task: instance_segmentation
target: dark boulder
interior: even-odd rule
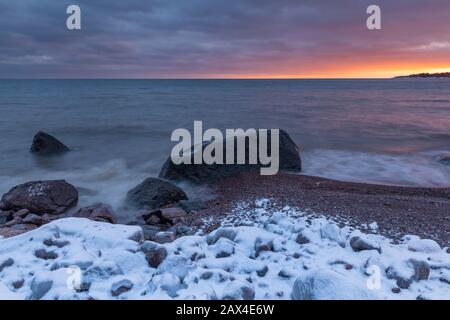
[[[78,193],[74,186],[73,186],[64,180],[49,180],[45,181],[34,181],[25,183],[14,187],[3,196],[1,202],[1,207],[5,210],[16,210],[27,209],[32,212],[38,214],[43,214],[47,213],[52,214],[60,214],[77,204],[78,198]]]
[[[30,151],[35,154],[40,155],[52,155],[64,153],[70,151],[70,149],[57,139],[54,137],[46,133],[39,131],[34,137]]]
[[[444,154],[440,156],[436,159],[440,162],[445,165],[449,165],[450,167],[450,154]]]
[[[126,200],[128,204],[138,208],[157,209],[176,203],[181,200],[186,200],[187,196],[183,190],[171,182],[162,179],[154,178],[148,178],[143,182],[128,192]]]
[[[165,162],[159,174],[160,178],[176,181],[186,180],[198,184],[208,183],[218,181],[224,178],[243,172],[260,170],[261,166],[258,155],[257,164],[249,164],[249,142],[246,138],[245,147],[245,164],[237,164],[237,138],[234,138],[234,164],[193,164],[195,146],[191,148],[191,164],[183,164],[177,165],[173,163],[170,157]],[[287,133],[283,130],[279,130],[279,170],[301,172],[301,161],[298,147]],[[271,154],[271,137],[270,130],[268,130],[268,153]],[[226,156],[226,142],[223,140],[223,155]],[[202,147],[201,152],[206,148],[211,142],[205,142]],[[257,136],[259,140],[259,130]]]

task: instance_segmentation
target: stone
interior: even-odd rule
[[[160,231],[155,234],[153,238],[153,241],[163,244],[165,243],[169,243],[175,240],[176,237],[174,233],[169,231]]]
[[[404,289],[408,289],[414,280],[410,277],[405,276],[396,271],[391,265],[390,267],[389,267],[385,270],[387,278],[396,280],[396,283],[399,288]]]
[[[8,258],[4,260],[5,261],[0,262],[0,272],[2,272],[4,268],[12,266],[14,264],[14,260],[12,258]]]
[[[77,204],[78,198],[78,193],[75,187],[63,180],[49,180],[45,181],[32,181],[16,186],[6,193],[2,198],[3,206],[8,210],[16,210],[27,209],[32,212],[38,214],[43,214],[47,213],[54,214],[61,214]]]
[[[114,283],[111,288],[111,292],[112,296],[116,297],[124,293],[129,291],[133,288],[134,284],[130,280],[126,279],[124,279]]]
[[[142,225],[141,227],[143,231],[143,235],[145,240],[153,240],[156,234],[162,230],[160,228],[156,226]]]
[[[267,273],[269,270],[266,264],[262,269],[257,270],[256,272],[259,277],[264,277]]]
[[[87,207],[81,208],[73,215],[74,217],[87,218],[96,221],[112,223],[116,223],[115,214],[113,210],[109,205],[102,203],[97,203]]]
[[[411,259],[407,262],[413,267],[414,271],[413,280],[415,281],[426,280],[428,279],[430,272],[430,268],[429,264],[425,261],[418,260],[414,259]]]
[[[242,172],[255,171],[261,168],[260,161],[256,164],[248,164],[249,152],[249,145],[248,141],[245,143],[246,163],[237,165],[237,138],[234,138],[234,156],[235,154],[234,164],[195,164],[192,160],[190,164],[181,164],[177,165],[173,163],[171,157],[166,160],[159,174],[160,178],[176,181],[180,181],[185,180],[197,184],[202,184],[216,182],[227,177],[235,175]],[[301,161],[298,147],[284,129],[279,131],[279,167],[281,170],[301,172]],[[222,143],[225,157],[227,141],[216,141],[214,142],[205,142],[201,147],[192,146],[190,152],[193,160],[195,152],[202,152],[210,143]],[[270,154],[271,143],[270,141],[271,137],[270,130],[268,130],[268,153]]]
[[[207,235],[206,240],[207,244],[210,245],[214,244],[221,238],[225,238],[234,241],[237,235],[236,229],[235,231],[234,228],[228,227],[222,227],[220,228],[219,228]]]
[[[293,300],[369,300],[374,299],[369,289],[367,291],[366,283],[351,281],[348,280],[348,278],[341,274],[329,269],[313,269],[315,270],[304,271],[295,281],[292,291],[291,296]]]
[[[214,248],[216,252],[216,258],[223,258],[231,256],[235,251],[235,243],[228,239],[224,238],[220,238],[214,245]]]
[[[38,226],[42,224],[42,218],[38,215],[31,213],[32,214],[28,214],[23,220],[23,223],[26,224],[33,224]]]
[[[408,250],[415,252],[421,252],[428,253],[439,252],[441,249],[438,243],[430,239],[421,239],[417,237],[414,236],[411,240],[409,240],[407,244],[408,246]]]
[[[44,249],[39,249],[35,251],[35,256],[38,258],[45,260],[54,259],[58,258],[58,254],[56,252],[52,251],[48,251]]]
[[[310,238],[309,240],[306,236],[301,233],[299,233],[296,238],[296,243],[301,244],[299,245],[303,245],[305,244],[310,243]]]
[[[53,281],[49,279],[46,279],[38,277],[34,277],[32,281],[30,286],[31,292],[31,294],[29,298],[31,300],[39,300],[42,298],[49,292],[53,285]]]
[[[273,251],[273,242],[271,241],[264,241],[260,239],[257,239],[255,242],[255,257],[257,257],[263,252]]]
[[[22,209],[14,213],[14,217],[18,217],[23,219],[23,218],[27,216],[30,212],[28,209]]]
[[[13,214],[9,211],[0,211],[0,225],[4,225],[4,224],[13,219]]]
[[[126,202],[130,205],[138,208],[157,209],[176,203],[181,200],[187,200],[187,196],[184,191],[173,183],[162,179],[154,178],[148,178],[140,184],[132,189],[127,193]]]
[[[254,300],[255,298],[255,292],[251,285],[248,283],[243,281],[235,280],[236,281],[231,281],[224,289],[224,291],[222,299],[225,300]]]
[[[341,234],[339,227],[334,223],[329,222],[331,223],[328,223],[320,229],[321,238],[323,239],[327,239],[333,241],[337,243],[342,247],[345,247],[345,242]]]
[[[350,239],[350,245],[352,249],[356,252],[364,251],[365,250],[376,250],[381,253],[381,250],[379,246],[377,246],[367,239],[365,239],[359,236],[355,236]]]
[[[18,279],[20,280],[13,281],[12,284],[13,288],[17,290],[18,289],[19,289],[23,286],[24,282],[24,279]]]
[[[145,255],[145,257],[150,267],[154,268],[158,268],[158,267],[164,260],[167,256],[167,250],[162,246],[157,243],[149,241],[146,241],[141,244],[140,249]]]
[[[199,199],[194,199],[192,200],[181,200],[177,203],[176,207],[178,207],[189,213],[193,211],[198,211],[202,210],[206,208],[206,206],[205,202]]]
[[[30,150],[33,154],[46,156],[51,155],[62,154],[66,152],[70,151],[70,149],[57,139],[49,134],[39,131],[34,137]]]

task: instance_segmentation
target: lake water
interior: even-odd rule
[[[116,207],[121,205],[127,190],[148,176],[156,175],[174,144],[170,139],[171,132],[177,128],[193,129],[193,120],[202,120],[204,128],[281,128],[286,130],[301,147],[304,173],[343,180],[418,186],[450,186],[450,168],[436,161],[436,157],[450,152],[450,79],[394,79],[389,80],[0,80],[0,193],[4,193],[12,186],[29,180],[63,178],[76,185],[94,191],[81,196],[81,202],[104,201]],[[53,134],[74,151],[57,159],[37,159],[28,152],[33,136],[39,130]]]

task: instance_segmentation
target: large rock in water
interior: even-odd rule
[[[171,182],[157,178],[148,178],[140,184],[129,191],[126,199],[127,203],[135,207],[150,209],[158,209],[165,206],[176,203],[181,200],[186,200],[187,196],[183,190]]]
[[[247,139],[245,144],[246,164],[237,164],[237,138],[234,138],[234,164],[193,164],[194,152],[203,152],[204,148],[213,142],[207,142],[202,145],[202,148],[191,147],[191,164],[183,164],[177,165],[173,163],[170,157],[165,162],[158,177],[170,180],[177,181],[186,180],[198,184],[208,183],[218,181],[226,177],[234,175],[242,172],[259,170],[261,166],[258,155],[258,164],[249,164],[249,144]],[[284,170],[297,172],[301,171],[301,161],[299,148],[291,138],[288,133],[283,130],[279,130],[279,169]],[[268,154],[271,154],[271,133],[268,129]],[[223,154],[225,159],[226,151],[226,143],[224,139],[223,144]],[[259,140],[259,130],[257,134]]]
[[[1,210],[16,210],[27,209],[31,212],[39,214],[43,214],[47,213],[52,214],[59,214],[64,212],[77,204],[78,198],[78,193],[75,187],[64,180],[50,180],[46,181],[34,181],[25,183],[14,187],[3,196],[0,205]]]
[[[54,137],[46,133],[39,131],[34,137],[30,151],[35,154],[40,155],[52,155],[64,153],[70,151],[68,147],[64,145],[64,144]]]

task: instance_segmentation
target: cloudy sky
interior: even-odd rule
[[[311,77],[389,77],[394,75],[425,71],[450,71],[450,1],[446,0],[229,0],[41,0],[0,0],[0,78],[218,78]],[[382,30],[370,31],[366,28],[366,10],[369,4],[378,4],[382,10]],[[69,31],[66,27],[66,9],[72,3],[81,7],[82,31]]]

